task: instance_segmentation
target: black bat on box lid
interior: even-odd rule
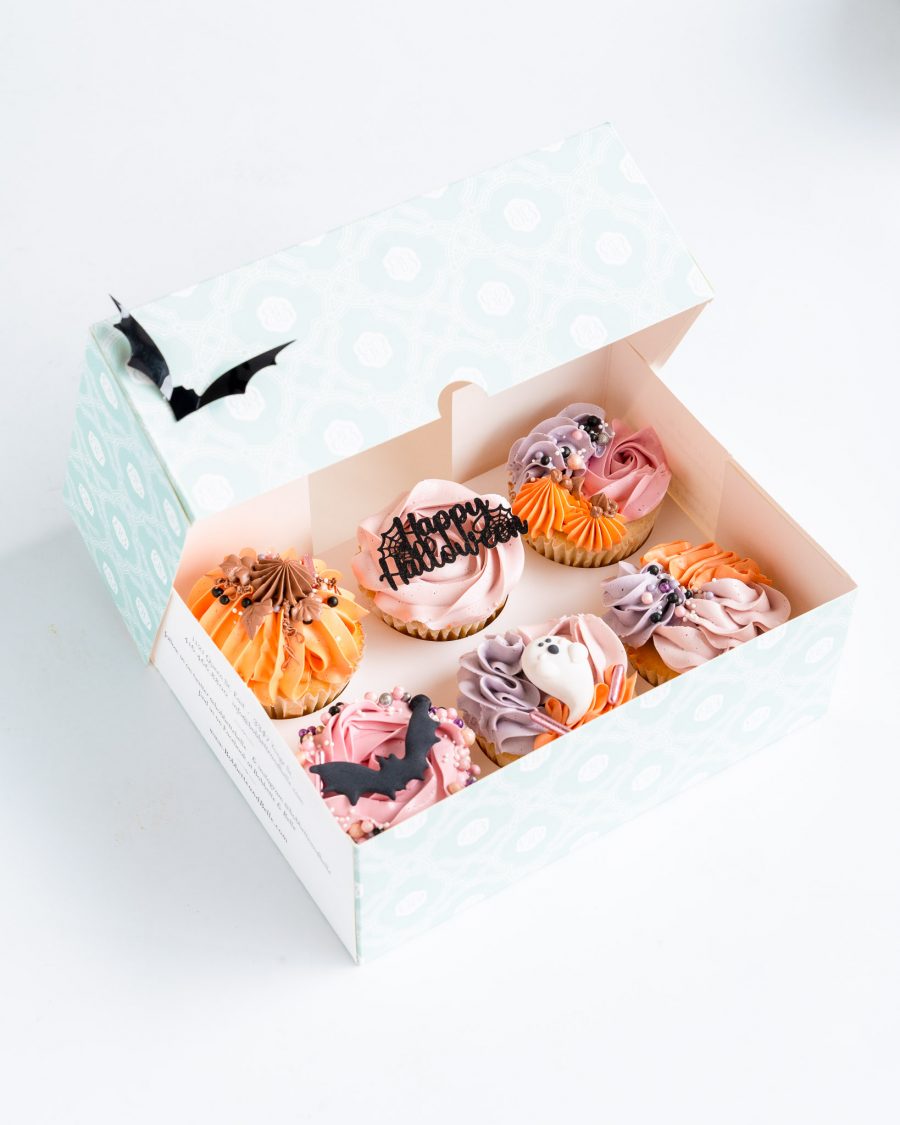
[[[260,370],[275,363],[276,356],[293,341],[289,341],[242,362],[216,378],[205,391],[198,393],[190,388],[174,384],[167,362],[156,344],[141,324],[129,314],[125,314],[120,303],[113,297],[113,301],[122,317],[114,326],[126,337],[132,350],[127,365],[150,378],[168,402],[177,421],[216,400],[245,392],[251,378]]]

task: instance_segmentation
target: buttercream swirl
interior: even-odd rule
[[[557,469],[549,475],[526,481],[515,496],[512,505],[513,514],[527,522],[529,534],[548,536],[562,529],[577,500],[565,486],[569,481],[561,477]]]
[[[612,423],[613,439],[588,462],[584,482],[584,494],[589,497],[600,491],[617,503],[620,517],[626,521],[637,520],[652,511],[662,502],[671,481],[671,473],[659,438],[653,427],[647,426],[637,431],[630,431],[622,420],[614,419]]]
[[[603,493],[598,493],[590,501],[578,497],[565,517],[561,529],[566,538],[580,548],[591,551],[603,551],[622,541],[626,534],[625,525],[616,513],[614,504],[610,505]]]
[[[712,579],[702,586],[699,595],[692,599],[687,614],[681,621],[660,626],[653,635],[653,643],[660,657],[667,666],[677,672],[683,672],[698,665],[787,621],[790,615],[790,603],[785,595],[771,587],[757,582],[743,582],[739,578]]]
[[[439,722],[436,742],[427,755],[429,767],[423,779],[411,781],[391,799],[383,794],[363,795],[354,806],[345,795],[336,794],[323,798],[341,827],[359,840],[400,823],[476,780],[465,733],[452,717],[455,713],[436,708],[435,717]],[[336,706],[326,718],[323,727],[309,738],[301,740],[297,758],[308,773],[310,766],[327,762],[350,762],[377,769],[376,756],[405,756],[405,737],[411,714],[408,702],[385,693],[391,702],[383,704],[371,698]],[[316,775],[309,774],[315,785],[321,790],[321,783]]]
[[[555,416],[538,423],[530,433],[513,444],[507,461],[512,491],[516,494],[524,482],[547,475],[553,468],[574,479],[583,478],[588,462],[612,439],[612,432],[605,420],[605,413],[600,407],[583,403],[575,403],[568,406]]]
[[[535,748],[535,739],[545,731],[529,717],[530,712],[546,704],[549,697],[528,680],[521,667],[522,653],[530,641],[546,635],[558,635],[586,646],[595,685],[603,682],[607,667],[618,665],[627,667],[626,655],[621,643],[606,625],[595,615],[577,614],[563,617],[553,622],[523,627],[500,634],[483,637],[477,646],[461,658],[457,677],[459,710],[471,727],[501,754],[519,757]]]
[[[520,579],[524,566],[524,549],[521,539],[516,537],[492,547],[480,546],[476,554],[460,555],[447,564],[414,577],[392,589],[383,581],[379,553],[383,533],[390,528],[396,517],[404,524],[411,514],[428,518],[450,506],[475,500],[480,495],[462,485],[448,481],[431,479],[420,482],[382,511],[363,520],[356,531],[359,550],[352,563],[354,574],[361,588],[373,596],[376,608],[405,623],[420,622],[435,630],[449,626],[473,624],[490,616],[504,603],[511,589]],[[495,494],[481,495],[492,506],[508,506],[508,501]]]
[[[639,649],[650,641],[667,667],[677,672],[682,672],[781,624],[790,617],[790,603],[784,594],[757,581],[744,581],[738,578],[713,578],[692,589],[682,585],[657,562],[650,562],[639,570],[624,561],[619,567],[619,574],[603,583],[600,597],[607,610],[603,619],[630,649]],[[660,557],[655,549],[650,555]]]
[[[639,570],[630,563],[620,562],[618,575],[603,581],[601,588],[601,601],[606,610],[603,620],[624,643],[636,649],[646,643],[661,626],[670,624],[681,618],[686,612],[685,592],[674,579],[657,564],[651,563]]]
[[[743,581],[770,584],[771,579],[763,575],[755,560],[740,556],[732,551],[723,549],[713,540],[694,546],[687,541],[681,540],[657,545],[645,553],[641,560],[642,564],[657,563],[669,571],[674,578],[686,586],[696,588],[714,578],[737,578]]]
[[[195,583],[188,596],[189,609],[269,714],[279,715],[286,705],[322,693],[331,694],[348,680],[361,659],[364,640],[361,622],[366,612],[340,584],[341,575],[316,559],[302,565],[291,550],[279,555],[258,555],[247,547],[238,555],[228,555],[221,565],[206,573]]]

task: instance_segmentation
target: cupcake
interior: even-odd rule
[[[188,596],[188,607],[272,719],[290,718],[314,712],[335,699],[345,687],[362,656],[364,638],[360,621],[367,613],[339,583],[342,576],[317,560],[299,560],[293,550],[280,554],[257,552],[244,548],[239,555],[230,555],[196,582]]]
[[[464,721],[474,731],[477,742],[490,759],[502,767],[619,706],[633,697],[636,677],[627,675],[627,657],[620,641],[598,616],[580,614],[567,616],[547,625],[524,627],[482,638],[474,649],[461,658],[458,673],[458,709]]]
[[[545,420],[512,446],[508,461],[509,489],[513,513],[528,524],[527,541],[540,553],[560,563],[583,567],[607,566],[635,552],[648,538],[672,477],[659,438],[651,426],[633,432],[618,418],[608,423],[601,407],[589,404],[571,404],[553,418]]]
[[[454,640],[480,631],[500,613],[513,586],[520,580],[524,565],[524,550],[521,539],[526,525],[513,515],[507,502],[496,494],[479,495],[464,486],[445,480],[424,480],[398,498],[383,511],[364,520],[357,529],[358,551],[351,564],[361,591],[379,616],[397,631],[416,637],[432,640]]]
[[[634,669],[651,685],[660,684],[787,621],[790,615],[790,604],[785,595],[774,589],[753,560],[723,550],[711,541],[694,548],[684,540],[652,548],[641,560],[641,569],[623,561],[619,575],[603,582],[602,601],[607,608],[604,620],[622,641]]]
[[[363,701],[332,705],[322,727],[302,729],[296,757],[313,780],[340,827],[358,842],[371,837],[473,784],[481,770],[471,762],[470,749],[476,739],[453,709],[434,708],[426,695],[411,697],[400,688],[377,695],[368,692]]]

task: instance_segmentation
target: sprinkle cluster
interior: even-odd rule
[[[219,565],[222,575],[209,592],[223,606],[232,605],[231,613],[239,616],[251,640],[269,614],[279,614],[283,609],[282,630],[288,636],[295,634],[299,623],[310,624],[321,616],[323,606],[336,608],[340,601],[336,578],[318,576],[294,560],[284,559],[275,552],[240,555],[230,555]]]

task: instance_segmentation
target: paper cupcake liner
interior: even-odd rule
[[[520,759],[521,756],[499,752],[493,743],[489,742],[476,732],[476,743],[488,758],[497,765],[501,767],[508,765]]]
[[[439,629],[432,628],[422,622],[416,621],[404,622],[378,608],[375,602],[374,593],[361,587],[361,591],[369,601],[372,611],[388,625],[403,634],[420,639],[435,641],[451,641],[465,638],[479,632],[492,622],[502,611],[506,603],[506,599],[490,615],[479,621],[465,625],[449,626]]]
[[[308,692],[296,700],[290,700],[279,697],[270,705],[263,706],[271,719],[287,719],[296,718],[311,714],[325,707],[336,699],[346,688],[350,679],[341,684],[324,686],[316,691]]]
[[[632,666],[639,676],[652,686],[658,686],[677,677],[679,673],[669,668],[660,657],[652,640],[648,640],[645,644],[637,648],[626,645],[624,646]]]

